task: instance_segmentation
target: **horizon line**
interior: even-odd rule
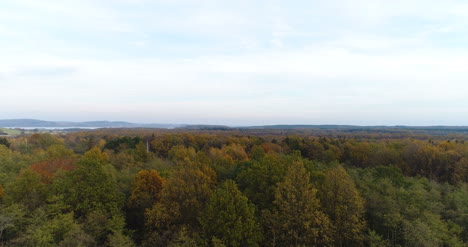
[[[446,125],[442,124],[426,125],[418,125],[396,124],[378,124],[372,125],[350,124],[322,123],[324,124],[316,123],[279,123],[257,124],[225,124],[203,123],[190,124],[184,123],[153,122],[144,123],[140,122],[136,122],[123,120],[84,120],[80,121],[60,120],[49,120],[30,118],[6,118],[4,119],[0,119],[0,121],[18,121],[23,120],[48,122],[59,123],[80,123],[101,122],[118,123],[118,122],[130,124],[141,125],[168,125],[191,126],[219,126],[235,128],[238,127],[262,127],[285,126],[337,126],[360,127],[396,127],[394,128],[403,127],[467,127],[468,129],[468,125]],[[39,127],[37,126],[22,126],[25,127]],[[14,126],[6,126],[9,127],[16,127]]]

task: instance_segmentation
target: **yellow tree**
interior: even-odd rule
[[[142,170],[136,174],[134,179],[132,191],[128,201],[127,218],[127,223],[130,228],[135,230],[135,237],[139,239],[143,238],[144,233],[145,211],[149,209],[159,200],[162,189],[165,181],[159,174],[156,170]]]
[[[160,200],[145,212],[146,225],[149,231],[148,245],[160,245],[165,246],[174,233],[178,232],[180,226],[185,225],[191,230],[200,228],[198,218],[214,190],[216,186],[216,174],[209,166],[200,164],[195,164],[191,165],[182,165],[166,182],[161,192]]]
[[[129,206],[137,208],[150,208],[158,199],[164,183],[164,180],[159,174],[156,170],[142,170],[135,175],[132,191],[131,195],[129,199]]]

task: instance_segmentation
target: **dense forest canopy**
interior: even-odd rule
[[[406,130],[386,132],[373,131],[307,130],[167,130],[145,129],[103,129],[65,133],[34,133],[0,138],[0,240],[3,246],[426,246],[468,246],[468,146],[462,133],[447,135]]]

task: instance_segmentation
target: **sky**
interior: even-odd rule
[[[292,0],[40,0],[0,0],[0,119],[28,118],[71,121],[116,120],[144,123],[222,124],[229,125],[298,124],[411,125],[468,125],[468,2],[463,0]]]

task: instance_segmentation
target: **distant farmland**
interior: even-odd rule
[[[9,135],[20,135],[21,133],[21,131],[13,129],[4,128],[0,128],[0,133],[5,133]]]

